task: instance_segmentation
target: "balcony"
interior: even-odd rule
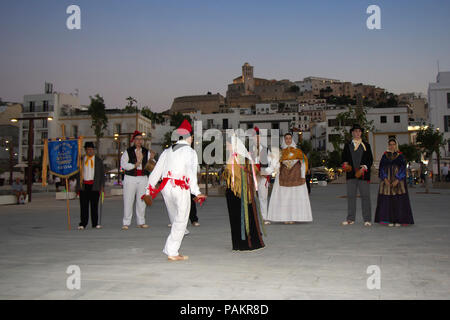
[[[52,105],[50,105],[45,107],[43,106],[35,106],[31,108],[29,107],[31,106],[25,106],[23,109],[22,113],[29,113],[46,112],[53,112],[54,110],[54,106]]]

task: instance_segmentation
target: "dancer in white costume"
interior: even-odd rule
[[[182,139],[162,153],[148,180],[148,187],[146,193],[147,197],[155,198],[160,190],[164,199],[172,226],[163,251],[168,257],[169,261],[183,260],[187,260],[188,256],[179,255],[179,249],[185,233],[189,217],[191,201],[190,193],[196,196],[195,201],[200,203],[207,199],[205,195],[201,194],[197,181],[197,174],[198,160],[196,152],[191,148],[192,138],[192,128],[188,121],[184,120],[180,127],[177,130]],[[163,180],[157,190],[156,185],[161,178]]]
[[[258,197],[260,206],[261,214],[265,224],[270,224],[267,218],[268,214],[268,194],[270,182],[271,175],[273,171],[272,159],[273,155],[268,148],[261,142],[260,135],[260,129],[256,126],[254,127],[255,133],[255,149],[251,151],[251,155],[254,160],[259,171],[257,178],[258,188]]]
[[[273,169],[276,173],[276,177],[271,195],[268,212],[268,220],[275,222],[283,222],[291,224],[297,222],[309,222],[313,220],[307,187],[305,177],[305,173],[307,170],[308,162],[307,158],[300,149],[297,148],[292,138],[292,134],[285,134],[282,144],[282,150],[280,156],[279,161],[275,163]]]

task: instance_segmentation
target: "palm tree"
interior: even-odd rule
[[[130,113],[137,113],[137,100],[133,97],[130,96],[125,99],[129,102],[128,103],[125,108],[125,112]]]

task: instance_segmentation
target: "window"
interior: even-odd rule
[[[398,115],[394,116],[394,123],[400,123],[400,117],[401,116]]]
[[[121,132],[121,124],[119,123],[117,124],[115,124],[115,129],[114,127],[115,132],[113,133],[117,133],[120,134]]]
[[[328,122],[328,126],[331,127],[338,126],[339,124],[338,120],[336,119],[329,119]]]
[[[386,123],[387,121],[387,117],[385,116],[380,116],[380,122],[382,123]]]
[[[35,103],[34,101],[30,101],[29,104],[29,112],[34,112],[35,107]]]
[[[447,107],[450,108],[450,92],[447,92]]]
[[[78,126],[74,125],[73,127],[72,125],[72,134],[74,137],[78,137]]]
[[[254,124],[253,126],[253,123],[248,123],[247,125],[247,129],[249,129],[253,128]]]
[[[224,118],[222,121],[222,128],[224,129],[228,129],[228,119]]]
[[[207,128],[209,129],[213,127],[213,119],[207,119]]]
[[[272,123],[271,126],[272,129],[279,129],[279,123]]]
[[[46,100],[44,101],[43,102],[43,111],[45,112],[50,111],[48,109],[48,105],[49,105],[47,100]]]
[[[450,125],[450,117],[449,115],[445,115],[447,116],[444,116],[444,128],[445,132],[449,132],[450,130],[449,131]]]
[[[47,128],[47,119],[43,119],[42,122],[42,128]]]

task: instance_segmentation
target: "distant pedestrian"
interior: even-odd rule
[[[55,184],[56,192],[59,192],[60,183],[61,181],[60,177],[56,176],[54,180]]]
[[[444,165],[441,170],[442,174],[442,181],[444,181],[448,182],[450,178],[448,174],[449,168],[447,165],[447,163],[444,163]]]
[[[20,178],[16,178],[12,185],[12,189],[17,199],[17,204],[25,204],[25,198],[27,193],[25,192],[23,188],[23,184],[21,182]]]

